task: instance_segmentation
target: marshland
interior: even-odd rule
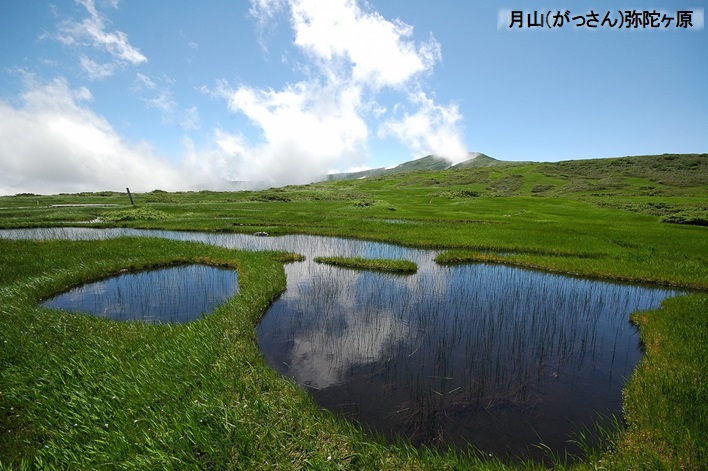
[[[197,468],[256,469],[277,467],[328,469],[531,469],[552,466],[580,469],[699,469],[707,459],[708,281],[708,155],[647,156],[544,164],[489,162],[489,166],[446,170],[420,170],[355,180],[337,180],[259,191],[134,194],[135,206],[121,192],[45,195],[0,197],[0,351],[0,465],[7,468]],[[189,322],[118,321],[43,305],[43,301],[83,284],[191,266],[212,267],[228,274],[232,291]],[[147,290],[147,300],[168,289]],[[137,284],[144,288],[157,286],[151,279]]]

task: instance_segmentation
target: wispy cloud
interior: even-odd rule
[[[130,90],[139,95],[147,108],[157,110],[161,116],[161,122],[166,125],[179,124],[184,130],[192,130],[197,129],[201,126],[198,109],[194,106],[184,109],[180,109],[177,102],[174,97],[172,90],[175,80],[165,75],[157,77],[151,77],[142,73],[137,73]]]
[[[92,80],[99,80],[111,76],[115,73],[115,65],[110,63],[106,64],[100,64],[92,60],[85,56],[80,57],[80,64],[82,68],[86,73],[88,77]]]
[[[141,99],[147,108],[158,110],[161,114],[163,123],[167,124],[172,122],[174,113],[177,107],[170,88],[174,81],[168,77],[164,76],[157,78],[151,77],[142,73],[137,73],[132,85],[131,90],[142,97]]]
[[[137,73],[136,78],[134,82],[134,90],[149,89],[151,90],[157,87],[156,83],[149,77],[146,75],[141,73]]]
[[[201,121],[200,116],[198,110],[196,106],[193,106],[184,110],[180,121],[180,125],[183,129],[190,130],[195,130],[201,128]]]
[[[165,90],[161,90],[156,96],[152,98],[147,98],[143,100],[149,108],[153,108],[159,110],[163,116],[163,120],[171,116],[174,112],[177,105],[172,96],[171,92]]]
[[[82,67],[92,79],[102,78],[112,75],[117,65],[131,64],[136,65],[147,62],[147,57],[131,44],[126,33],[119,31],[108,31],[105,18],[97,9],[93,0],[77,0],[77,3],[83,6],[89,16],[81,20],[69,19],[59,22],[56,34],[49,36],[66,45],[84,48],[90,48],[109,54],[111,62],[107,64],[99,64],[83,55],[80,63]],[[109,4],[114,7],[118,7],[118,2],[114,1]]]

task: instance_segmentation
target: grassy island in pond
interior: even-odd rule
[[[405,260],[373,259],[369,259],[358,257],[315,257],[315,262],[350,268],[357,269],[409,274],[417,272],[417,265],[413,262]]]

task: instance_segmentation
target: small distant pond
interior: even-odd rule
[[[601,415],[622,415],[622,389],[642,356],[638,331],[629,321],[630,312],[657,308],[663,299],[681,294],[676,290],[567,277],[551,273],[487,264],[440,266],[433,261],[437,252],[357,240],[309,236],[255,237],[250,235],[78,228],[0,231],[0,237],[35,238],[99,239],[120,236],[147,236],[196,241],[245,250],[285,250],[305,255],[306,261],[286,264],[287,288],[256,326],[258,344],[267,362],[281,374],[289,376],[324,407],[361,424],[365,429],[393,438],[403,436],[415,444],[467,449],[469,442],[484,452],[502,457],[541,460],[548,454],[536,446],[541,441],[554,454],[580,453],[572,441],[585,426],[591,428]],[[312,262],[315,256],[331,256],[404,259],[417,263],[417,274],[404,276],[353,270]]]
[[[122,274],[76,287],[42,302],[43,307],[54,308],[88,313],[97,316],[119,321],[141,321],[155,324],[166,323],[185,323],[198,319],[212,311],[222,303],[236,294],[238,289],[237,273],[233,270],[195,264],[193,265],[179,266]]]

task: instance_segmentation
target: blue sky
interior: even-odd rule
[[[317,0],[186,1],[84,0],[54,2],[7,0],[0,3],[0,194],[120,190],[129,187],[135,191],[225,188],[228,180],[261,181],[273,185],[307,182],[329,172],[389,166],[433,153],[459,162],[469,150],[504,160],[550,161],[664,153],[708,152],[708,47],[702,6],[695,0],[648,1],[529,1]],[[577,27],[593,12],[618,24],[627,10],[656,12],[675,21],[677,10],[691,11],[692,28],[678,28],[666,18],[667,28]],[[552,15],[556,28],[509,28],[514,11]]]

